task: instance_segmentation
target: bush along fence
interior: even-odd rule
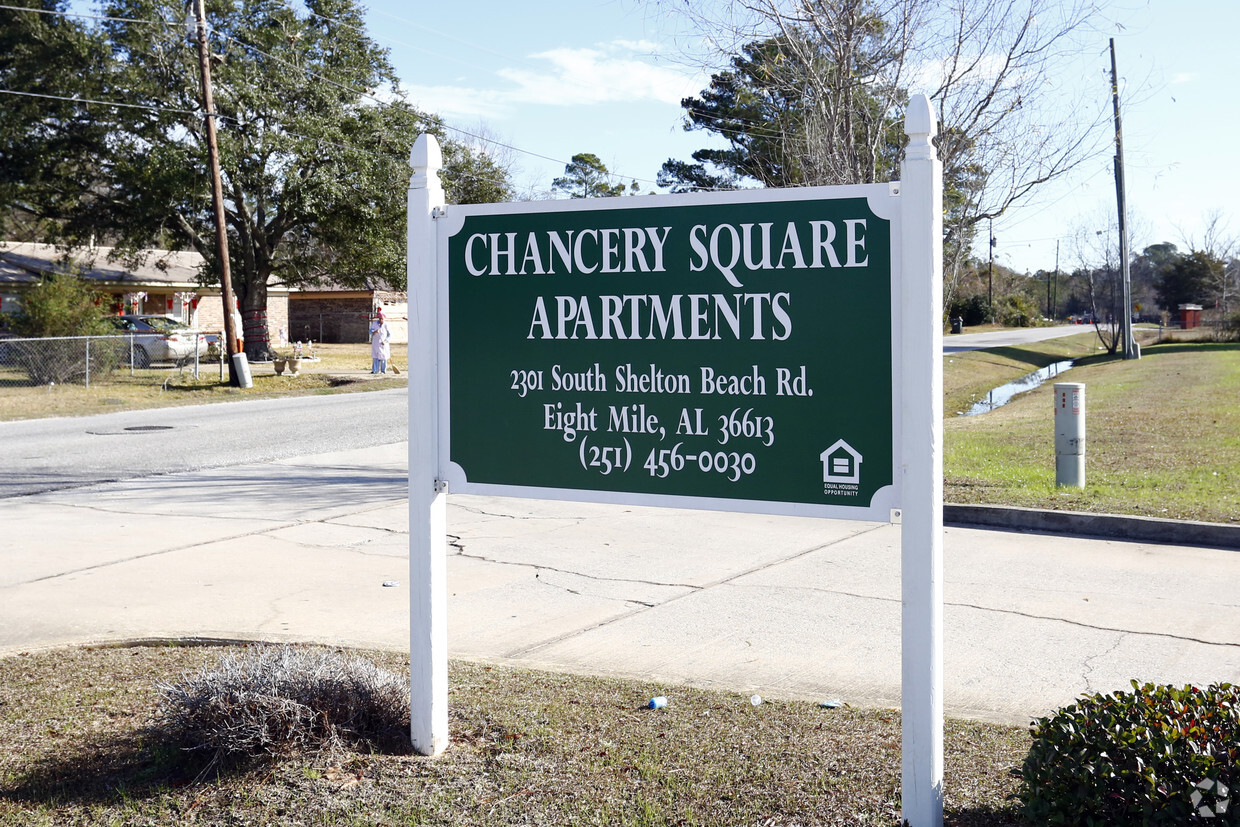
[[[141,370],[156,369],[191,369],[197,378],[200,364],[219,361],[217,345],[209,342],[205,332],[179,333],[175,338],[149,333],[108,336],[54,337],[28,339],[14,338],[0,339],[0,388],[68,384],[90,385],[111,382],[120,372],[132,375]]]

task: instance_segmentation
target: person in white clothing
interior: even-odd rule
[[[392,332],[386,322],[383,310],[379,307],[370,327],[370,336],[372,355],[372,374],[387,374],[387,364],[391,357],[390,341]]]

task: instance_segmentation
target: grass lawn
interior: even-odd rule
[[[1004,347],[961,353],[947,354],[944,358],[944,418],[948,420],[967,410],[990,390],[1038,369],[1060,361],[1085,359],[1097,355],[1098,337],[1088,328],[1089,332],[1021,347]],[[944,336],[945,345],[951,345],[951,336]]]
[[[747,695],[528,671],[459,662],[451,664],[451,746],[440,759],[407,754],[293,755],[277,761],[216,770],[199,779],[203,759],[186,755],[152,726],[156,680],[173,680],[219,658],[225,649],[208,646],[83,649],[16,655],[0,662],[0,825],[289,825],[674,825],[897,825],[900,781],[900,722],[897,710],[826,709],[813,702],[766,701],[755,707]],[[1031,742],[1026,729],[949,720],[945,734],[946,811],[948,825],[1018,824],[1012,769],[1018,768]],[[366,653],[370,661],[407,676],[407,655]],[[649,710],[645,701],[660,694],[670,697],[666,709]]]
[[[1146,344],[1140,360],[1124,360],[1091,353],[1088,335],[1028,346],[948,356],[945,362],[945,500],[958,503],[980,503],[1227,522],[1240,521],[1240,344],[1200,342]],[[953,416],[971,397],[1027,371],[1062,358],[1078,358],[1077,366],[1059,380],[1086,384],[1086,489],[1078,490],[1055,488],[1052,381],[1002,407],[976,417]]]
[[[319,344],[315,349],[316,361],[305,361],[298,376],[276,375],[270,362],[251,364],[253,388],[243,389],[229,387],[227,366],[221,376],[219,363],[200,363],[198,379],[193,378],[192,366],[183,368],[159,367],[131,372],[127,369],[117,370],[105,381],[94,381],[89,389],[81,385],[27,386],[27,377],[12,370],[0,370],[0,421],[55,416],[77,416],[116,411],[249,399],[373,390],[407,386],[407,375],[369,378],[370,361],[369,344]],[[393,347],[393,361],[402,371],[407,364],[406,345]]]

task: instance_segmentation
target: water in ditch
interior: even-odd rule
[[[1054,363],[996,388],[974,403],[969,410],[961,412],[957,415],[972,416],[988,412],[1008,403],[1017,395],[1036,388],[1048,380],[1071,368],[1074,363],[1070,360]]]

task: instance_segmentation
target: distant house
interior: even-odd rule
[[[110,313],[161,315],[176,319],[203,331],[218,331],[223,329],[223,306],[219,288],[202,287],[197,280],[204,260],[197,253],[154,250],[142,252],[134,264],[113,255],[113,248],[99,247],[66,250],[50,245],[19,242],[0,242],[0,312],[7,313],[20,309],[22,293],[47,275],[72,269],[101,293],[101,301]],[[269,335],[273,343],[281,344],[281,333],[288,330],[289,290],[273,283],[269,288],[267,313]]]
[[[325,285],[300,289],[290,294],[289,309],[289,338],[294,341],[311,341],[331,343],[366,342],[369,338],[369,326],[377,309],[382,308],[392,333],[392,343],[408,343],[408,309],[406,293],[380,288],[353,289],[337,285]]]

